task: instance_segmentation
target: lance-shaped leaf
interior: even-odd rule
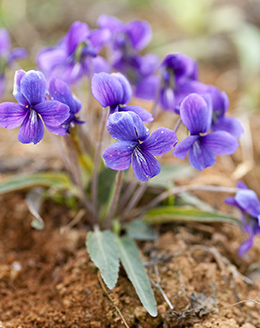
[[[125,228],[128,235],[134,239],[145,241],[154,241],[157,239],[157,235],[153,227],[152,227],[143,221],[138,219],[136,219],[127,224]]]
[[[180,222],[225,222],[237,224],[241,225],[243,223],[239,219],[220,214],[216,212],[208,212],[193,208],[182,207],[174,206],[165,206],[157,208],[151,210],[146,213],[143,218],[144,222],[151,224],[159,224],[175,222],[179,221]]]
[[[133,239],[127,236],[121,238],[117,238],[117,244],[118,246],[120,259],[125,270],[137,293],[141,302],[150,315],[154,317],[157,316],[157,307],[153,292],[150,283],[149,279],[145,271],[144,266],[140,257],[139,251]]]
[[[87,236],[86,245],[91,259],[100,271],[103,279],[109,289],[113,289],[118,279],[119,263],[118,249],[114,239],[113,234],[109,230],[101,231],[96,228],[94,232],[89,232]]]
[[[53,187],[53,188],[69,190],[74,194],[77,194],[77,190],[76,186],[72,184],[68,174],[64,173],[56,172],[43,172],[41,173],[37,173],[28,175],[16,176],[2,180],[0,183],[0,194],[21,190],[23,190],[35,187]]]

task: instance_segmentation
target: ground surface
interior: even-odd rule
[[[159,314],[157,318],[150,317],[140,304],[133,288],[129,282],[123,269],[120,272],[120,279],[112,292],[108,292],[101,282],[96,268],[90,260],[84,245],[86,233],[84,223],[61,234],[60,228],[70,221],[74,215],[60,206],[48,203],[45,207],[46,228],[42,231],[33,231],[30,225],[31,217],[21,194],[1,196],[0,238],[0,327],[125,327],[118,312],[123,316],[129,327],[239,327],[248,328],[259,327],[260,322],[260,284],[259,264],[260,246],[259,239],[251,251],[242,259],[237,258],[236,251],[244,237],[239,228],[227,224],[223,225],[213,224],[168,225],[160,228],[160,237],[156,242],[142,243],[140,245],[150,278],[161,286],[162,292],[155,286],[154,290],[158,304]],[[241,274],[249,276],[253,280],[252,284]]]

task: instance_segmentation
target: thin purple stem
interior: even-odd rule
[[[124,221],[127,217],[136,204],[138,203],[146,190],[148,183],[148,181],[146,181],[138,187],[138,188],[131,199],[121,217],[121,220]]]
[[[87,197],[84,186],[82,182],[82,178],[79,164],[78,159],[77,153],[70,135],[65,135],[64,138],[67,149],[71,163],[71,173],[75,183],[79,187],[81,199],[84,204],[86,208],[90,213],[92,215],[94,214],[93,209],[93,207],[90,201]],[[95,222],[94,216],[90,216],[88,219],[89,222],[92,226]]]

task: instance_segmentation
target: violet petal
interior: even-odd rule
[[[105,163],[108,167],[114,170],[124,170],[128,169],[131,163],[131,156],[133,152],[134,149],[138,143],[137,142],[121,141],[122,142],[117,142],[110,146],[104,151],[103,156]]]
[[[20,91],[21,93],[26,99],[30,105],[35,105],[45,100],[47,91],[47,84],[46,80],[44,76],[41,72],[32,70],[27,72],[26,72],[20,81]]]
[[[199,137],[200,136],[189,136],[180,142],[176,145],[174,150],[173,152],[173,156],[178,157],[176,158],[184,159],[186,156],[188,152],[194,143]]]
[[[101,50],[104,45],[110,40],[111,36],[111,32],[107,29],[100,29],[98,30],[94,30],[90,32],[88,38],[90,41],[93,47],[97,53]]]
[[[227,132],[225,131],[215,131],[203,137],[203,143],[210,147],[214,154],[217,155],[226,155],[233,154],[236,150],[239,144],[238,143],[236,139]]]
[[[50,82],[49,83],[49,93],[50,97],[52,100],[56,100],[60,102],[69,106],[70,110],[73,114],[77,113],[78,108],[78,104],[74,99],[71,91],[67,84],[61,80],[56,78],[51,78]]]
[[[107,61],[102,56],[98,56],[94,58],[90,58],[92,61],[93,72],[89,72],[87,75],[90,76],[90,73],[92,77],[93,73],[101,73],[102,72],[109,73],[111,71],[111,67]]]
[[[27,100],[22,94],[20,90],[20,85],[22,77],[27,73],[23,70],[17,70],[15,73],[14,80],[13,91],[13,95],[17,101],[19,103],[25,106],[29,104]]]
[[[238,255],[241,257],[243,255],[253,246],[253,236],[250,236],[250,238],[243,242],[240,246],[238,251]]]
[[[136,114],[129,112],[114,112],[116,113],[110,115],[108,121],[107,128],[111,136],[115,139],[121,141],[137,141],[140,133],[141,137],[142,137],[145,132],[146,134],[146,129],[143,123],[140,118]]]
[[[92,93],[96,100],[104,107],[110,106],[118,104],[121,104],[124,95],[124,91],[120,82],[120,81],[111,75],[106,73],[100,73],[98,74],[94,74],[93,79],[92,77],[91,87]]]
[[[211,111],[207,104],[203,97],[194,93],[187,96],[182,102],[180,106],[180,116],[184,125],[188,128],[192,135],[200,133],[207,133],[210,129],[212,118],[212,107]]]
[[[67,54],[64,48],[58,47],[48,47],[39,51],[37,55],[36,61],[38,66],[44,73],[49,74],[51,73],[53,69],[57,66],[64,65],[62,64],[66,63],[67,58]]]
[[[154,119],[151,113],[143,108],[139,106],[129,105],[131,106],[128,106],[120,107],[120,111],[131,111],[135,113],[140,117],[142,121],[148,123],[148,122],[152,122]]]
[[[32,110],[30,111],[29,111],[22,124],[19,130],[18,135],[18,140],[22,143],[26,144],[28,143],[32,143],[37,144],[43,137],[44,133],[44,129],[43,124],[39,116],[36,111]]]
[[[160,165],[158,161],[156,159],[150,152],[146,150],[141,145],[136,147],[135,148],[133,154],[133,162],[132,164],[134,173],[138,180],[142,181],[146,181],[151,178],[159,174],[160,172]]]
[[[10,102],[5,102],[0,104],[0,126],[6,128],[10,129],[15,128],[21,125],[25,118],[28,112],[28,110],[23,106],[22,105]]]
[[[51,101],[46,101],[34,106],[35,111],[41,115],[44,122],[46,126],[49,130],[53,127],[60,127],[66,120],[70,115],[70,111],[68,106],[60,102],[53,100],[49,100]]]
[[[144,149],[144,148],[152,154],[152,155],[157,156],[162,155],[167,153],[174,148],[178,141],[177,137],[175,132],[167,128],[159,128],[152,133],[142,144],[142,148]]]
[[[127,25],[128,34],[131,40],[133,48],[139,51],[143,50],[149,43],[151,40],[152,36],[152,32],[150,24],[145,21],[136,20],[129,22]]]
[[[202,140],[203,140],[204,137],[200,137],[197,141],[194,142],[189,152],[189,160],[191,165],[198,170],[202,171],[204,169],[208,167],[210,167],[214,165],[216,161],[216,158],[213,152],[208,145],[204,144]]]
[[[213,131],[221,130],[230,133],[234,138],[239,139],[242,135],[244,131],[244,130],[239,120],[235,118],[226,116],[223,117],[218,119],[217,122],[212,124],[212,127]]]
[[[120,83],[122,87],[123,91],[122,99],[120,103],[121,104],[125,104],[129,103],[132,97],[132,91],[130,83],[128,81],[124,75],[118,72],[119,73],[112,73],[111,76],[115,77]]]
[[[237,192],[236,197],[235,195],[235,200],[241,208],[245,210],[248,214],[257,219],[260,214],[260,202],[256,194],[253,190],[248,190],[244,189],[242,190]]]
[[[89,33],[89,29],[87,24],[79,21],[75,21],[71,26],[69,30],[64,39],[64,43],[66,46],[68,56],[75,52],[80,42],[85,41]]]
[[[118,30],[121,29],[124,24],[122,21],[117,18],[113,16],[106,15],[102,15],[98,17],[97,25],[101,28],[106,28],[113,32]]]
[[[135,96],[139,98],[150,100],[151,100],[155,99],[156,93],[158,89],[159,85],[159,78],[156,76],[149,76],[149,77],[142,79],[136,87],[135,92]]]

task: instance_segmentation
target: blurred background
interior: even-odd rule
[[[256,176],[260,178],[260,173],[254,162],[260,159],[260,146],[258,142],[260,124],[259,119],[249,119],[257,117],[260,110],[260,0],[254,0],[118,0],[76,0],[72,1],[66,0],[1,0],[0,5],[0,27],[5,27],[9,30],[12,40],[12,47],[25,47],[29,53],[29,58],[19,61],[20,66],[25,70],[36,68],[35,56],[42,47],[55,44],[64,35],[75,20],[85,22],[92,28],[96,28],[96,21],[100,14],[114,15],[125,22],[135,19],[146,20],[151,24],[154,36],[152,42],[144,51],[158,54],[161,58],[170,53],[181,52],[198,60],[200,71],[200,80],[205,83],[213,84],[226,92],[231,100],[230,113],[242,120],[246,131],[245,136],[241,141],[242,147],[241,153],[237,155],[241,164],[235,179],[241,178],[253,170],[257,170]],[[12,144],[11,152],[23,158],[25,150],[34,155],[43,151],[41,147],[46,147],[42,141],[37,147],[30,145],[19,145],[16,131],[11,130],[5,131],[1,128],[0,137],[0,156],[11,150],[7,142],[8,139]],[[12,101],[13,71],[7,71],[8,81],[8,86],[3,99]],[[48,160],[53,154],[48,147],[47,138]],[[255,181],[255,188],[260,192],[259,184]]]
[[[0,26],[8,28],[11,34],[13,45],[26,48],[29,52],[29,60],[22,63],[25,69],[35,68],[35,56],[40,48],[49,45],[54,45],[68,30],[71,24],[76,20],[86,22],[91,28],[95,28],[97,19],[100,14],[113,15],[126,22],[135,19],[147,20],[151,24],[154,35],[152,42],[145,51],[157,53],[162,59],[167,53],[182,52],[199,60],[201,75],[201,80],[206,83],[215,84],[225,90],[231,96],[237,92],[244,91],[239,100],[239,106],[252,110],[259,106],[260,81],[259,83],[260,67],[260,0],[166,0],[162,1],[156,0],[77,0],[73,1],[63,0],[47,0],[43,1],[37,0],[2,0],[0,11]]]

